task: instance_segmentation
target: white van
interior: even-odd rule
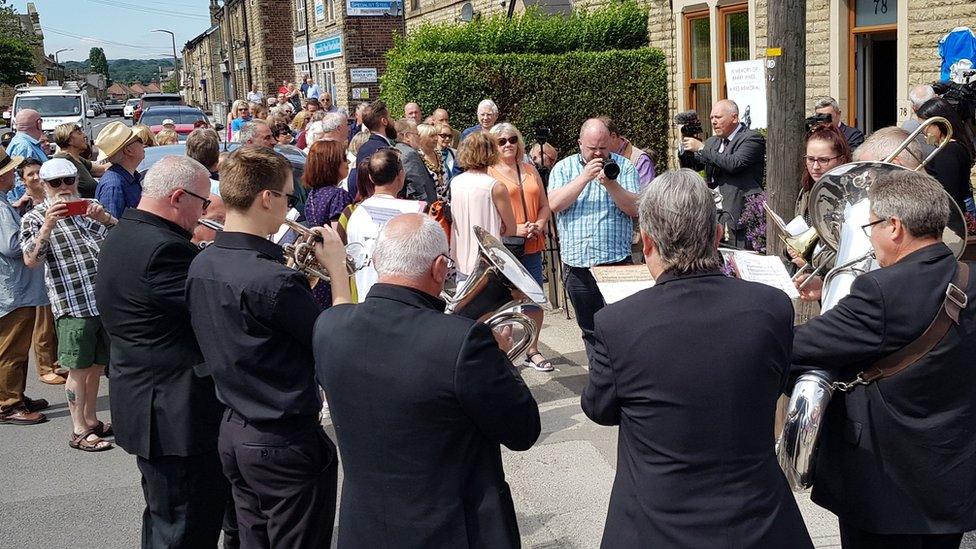
[[[92,120],[95,116],[95,110],[88,108],[88,97],[86,91],[67,90],[57,86],[20,88],[14,98],[11,110],[3,113],[3,118],[13,120],[20,109],[33,109],[40,113],[42,120],[42,129],[53,143],[53,132],[57,126],[66,123],[72,123],[77,124],[93,143],[93,135]]]

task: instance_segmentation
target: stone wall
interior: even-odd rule
[[[909,85],[938,80],[940,69],[940,59],[938,53],[938,41],[949,31],[958,26],[967,26],[976,30],[976,3],[972,0],[917,0],[910,2],[908,15],[909,65]]]

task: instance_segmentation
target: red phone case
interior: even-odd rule
[[[66,202],[67,208],[67,215],[70,216],[84,215],[87,211],[89,202],[85,200],[78,200],[74,201]]]

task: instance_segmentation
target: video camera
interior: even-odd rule
[[[962,120],[971,126],[976,124],[976,71],[969,71],[964,76],[966,83],[959,83],[950,81],[944,82],[936,82],[932,84],[933,90],[951,105],[954,107]]]
[[[537,126],[533,128],[534,137],[537,143],[542,147],[551,140],[552,134],[550,128],[542,126]]]
[[[805,123],[806,133],[809,133],[815,126],[822,125],[829,125],[832,121],[832,115],[825,113],[817,113],[805,119]]]
[[[703,127],[697,112],[693,110],[689,110],[676,114],[674,118],[674,123],[679,126],[682,137],[688,137],[699,138],[703,133]]]

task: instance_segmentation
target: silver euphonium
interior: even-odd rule
[[[523,313],[514,311],[516,307],[529,304],[543,305],[546,301],[545,293],[517,258],[497,239],[479,226],[473,226],[479,248],[479,261],[467,279],[459,285],[454,295],[442,295],[447,303],[446,313],[455,314],[483,322],[493,329],[499,329],[507,325],[519,326],[523,333],[512,349],[507,352],[508,359],[513,360],[528,349],[535,340],[536,323]]]
[[[871,242],[862,229],[869,221],[868,191],[874,181],[885,174],[907,168],[891,163],[930,124],[939,123],[946,131],[936,150],[923,160],[916,170],[923,168],[950,141],[952,134],[951,125],[943,117],[934,117],[925,121],[892,153],[882,161],[859,161],[836,167],[822,176],[811,189],[809,203],[811,223],[823,245],[834,253],[833,266],[824,277],[821,310],[826,313],[848,294],[856,277],[877,267]],[[789,403],[785,423],[776,445],[778,460],[793,490],[800,491],[812,486],[821,425],[834,391],[849,391],[854,384],[838,382],[828,370],[813,370],[798,376]],[[962,212],[954,200],[946,193],[946,199],[950,207],[950,219],[942,239],[959,258],[966,246],[966,225]]]

